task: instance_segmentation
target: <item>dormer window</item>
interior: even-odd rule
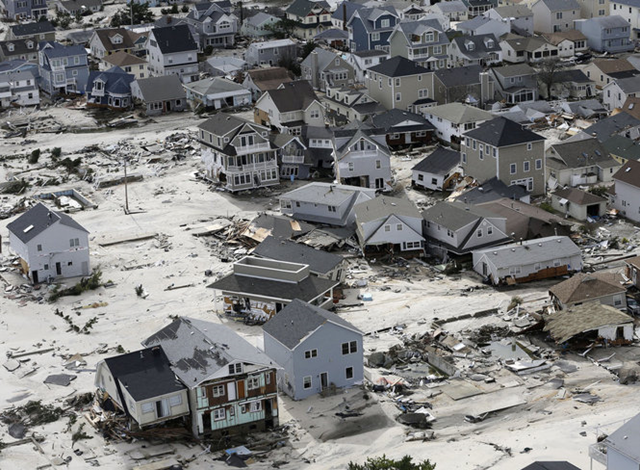
[[[467,41],[465,44],[466,49],[469,51],[473,51],[475,48],[475,44],[471,41]]]
[[[8,45],[7,43],[7,47],[10,52],[13,52],[15,49],[15,45],[13,43],[9,43]]]
[[[493,48],[494,46],[494,41],[491,39],[486,39],[485,42],[485,46],[488,48]]]
[[[98,91],[102,90],[104,86],[104,83],[100,80],[95,80],[94,83],[94,89]]]
[[[122,44],[123,40],[123,36],[119,34],[117,34],[111,37],[111,42],[114,44]]]
[[[430,31],[431,32],[426,32],[424,35],[424,42],[433,42],[435,38],[434,32]]]
[[[231,375],[238,374],[242,373],[242,363],[234,363],[236,364],[231,364],[228,366],[229,374]]]
[[[27,43],[26,44],[28,49],[33,49],[35,45],[33,41],[27,41]]]

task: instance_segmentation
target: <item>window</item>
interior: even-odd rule
[[[316,109],[317,110],[311,110],[310,115],[310,116],[312,119],[316,119],[320,117],[320,111]]]
[[[209,404],[207,395],[205,387],[199,387],[196,389],[197,407],[200,408],[204,408],[208,407]]]
[[[312,386],[312,377],[310,376],[307,376],[303,377],[303,388],[306,389],[310,389]]]
[[[381,160],[376,160],[375,163],[375,167],[376,169],[380,169],[381,167]]]
[[[44,265],[44,270],[49,270],[49,265],[47,264]]]
[[[353,341],[346,343],[342,343],[342,353],[343,355],[352,354],[357,352],[357,341]]]
[[[537,170],[541,170],[542,168],[542,159],[536,159],[535,164],[535,169]]]
[[[528,161],[524,161],[523,164],[523,171],[525,172],[529,172],[530,170],[530,162]]]
[[[483,237],[483,231],[482,229],[478,229],[477,232],[477,237],[479,238]]]
[[[336,207],[334,206],[328,206],[328,211],[330,212],[334,212],[335,214],[336,210]]]
[[[532,143],[530,142],[528,143],[527,144],[527,151],[533,150],[532,149]]]
[[[613,299],[614,303],[614,306],[621,306],[622,304],[622,296],[620,295],[615,295]]]
[[[381,20],[381,27],[384,28],[388,28],[390,26],[390,22],[389,19],[385,19]]]
[[[354,164],[353,162],[349,162],[348,165],[348,170],[350,171],[354,171]]]
[[[396,78],[395,81],[395,85],[396,87],[400,87],[401,85],[401,80],[400,78]]]
[[[534,271],[540,271],[541,267],[541,264],[539,263],[535,263],[534,266]]]
[[[260,401],[254,401],[250,403],[249,404],[249,411],[252,412],[258,412],[262,410],[262,402]]]
[[[170,406],[180,406],[182,403],[182,396],[180,395],[177,395],[170,397],[169,402]]]
[[[73,263],[70,261],[68,262],[68,266],[72,266]]]
[[[380,41],[380,33],[378,32],[374,32],[376,33],[372,33],[371,38],[372,41]]]
[[[431,183],[433,185],[437,185],[437,178],[432,178]]]
[[[403,229],[403,225],[401,224],[397,224],[396,226],[396,230],[398,231],[402,231]]]
[[[422,174],[418,174],[418,181],[423,181],[424,179],[424,175]]]
[[[311,349],[313,350],[309,350],[305,351],[305,359],[307,359],[314,358],[318,356],[318,352],[317,349]]]
[[[229,374],[234,375],[232,374],[237,374],[242,373],[242,365],[241,363],[237,363],[235,364],[231,364],[228,366]]]
[[[213,395],[214,397],[218,397],[225,396],[226,392],[225,389],[225,385],[217,385],[212,387],[213,391]]]
[[[554,267],[557,267],[561,265],[561,260],[559,259],[554,259],[553,264]]]
[[[79,239],[77,238],[73,239],[70,239],[70,247],[75,247],[79,246]]]
[[[390,230],[390,225],[385,225],[384,228],[385,232],[389,232]]]
[[[516,174],[517,170],[517,165],[515,163],[511,163],[513,164],[510,164],[510,174]]]
[[[562,19],[562,12],[557,12],[556,15],[556,19]]]
[[[247,378],[247,390],[251,390],[258,389],[260,386],[260,377],[258,376],[251,376]]]
[[[401,101],[401,94],[399,91],[397,94],[396,92],[395,100],[397,101]]]
[[[37,251],[40,252],[42,251],[42,246],[43,245],[39,244],[37,246]]]
[[[509,271],[510,275],[516,275],[521,274],[521,266],[516,266],[514,267],[510,267]]]
[[[347,367],[345,371],[346,380],[347,379],[353,379],[354,374],[353,371],[353,367]]]
[[[484,159],[484,151],[482,147],[482,146],[481,144],[479,151],[479,159],[482,160]]]
[[[472,140],[472,149],[475,150],[476,150],[477,146],[477,142],[474,138],[474,140]]]
[[[462,163],[466,163],[467,162],[467,158],[466,153],[462,153],[462,155],[461,153]]]
[[[214,421],[217,421],[224,420],[226,416],[225,409],[223,408],[218,408],[213,410],[211,414],[213,418]]]
[[[154,411],[155,407],[154,408],[154,403],[150,402],[152,403],[145,403],[141,405],[141,410],[143,414],[149,413]]]

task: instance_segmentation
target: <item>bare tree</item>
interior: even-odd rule
[[[539,64],[537,73],[537,77],[540,82],[545,85],[547,93],[547,99],[551,99],[551,90],[554,84],[559,82],[560,77],[559,73],[560,69],[560,61],[557,59],[550,59],[543,61]]]

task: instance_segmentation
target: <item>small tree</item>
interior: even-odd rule
[[[28,159],[28,162],[31,164],[36,164],[38,161],[41,154],[41,150],[39,148],[32,151]]]
[[[418,463],[414,463],[411,456],[407,455],[398,460],[387,459],[384,454],[382,457],[368,458],[364,464],[360,464],[349,462],[347,470],[435,470],[436,465],[427,460]]]
[[[268,24],[264,26],[265,29],[271,32],[276,39],[283,39],[292,36],[294,30],[300,23],[296,21],[286,18],[284,18],[279,21],[273,24]]]
[[[177,4],[174,3],[171,8],[170,13],[175,14],[179,13],[179,9]]]
[[[51,151],[51,155],[52,159],[58,159],[61,155],[62,149],[59,147],[54,147]]]
[[[301,59],[303,60],[315,49],[317,45],[312,41],[307,41],[303,47],[301,55]]]
[[[559,73],[560,65],[560,61],[557,59],[550,59],[542,62],[540,64],[537,75],[539,81],[546,87],[547,95],[547,99],[550,99],[552,94],[551,90],[554,84],[558,83],[560,78]]]
[[[181,11],[183,13],[187,13],[189,12],[189,8],[186,4],[182,6]]]
[[[154,18],[153,12],[149,8],[149,3],[137,3],[133,2],[121,9],[112,17],[111,24],[112,27],[118,27],[131,24],[140,24],[153,22]]]

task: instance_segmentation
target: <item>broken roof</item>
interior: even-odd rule
[[[133,398],[137,402],[179,391],[185,388],[177,379],[170,366],[170,361],[161,347],[152,347],[104,359],[115,380],[121,384]]]
[[[610,295],[626,293],[626,288],[622,283],[625,281],[620,273],[602,272],[595,273],[578,273],[570,278],[555,285],[550,288],[549,292],[558,298],[563,304],[568,305],[580,302],[584,302]]]
[[[52,211],[41,203],[39,203],[7,225],[7,229],[17,237],[22,243],[27,243],[38,235],[57,222],[63,225],[89,233],[86,229],[65,213]]]
[[[150,347],[160,345],[171,363],[172,370],[190,389],[208,379],[230,363],[237,362],[260,365],[268,367],[273,365],[273,361],[262,352],[242,338],[233,330],[223,325],[181,316],[142,342],[143,346]]]
[[[640,120],[623,111],[605,118],[599,120],[583,131],[588,135],[596,137],[598,140],[603,141],[616,134],[621,133],[630,128],[640,126]]]
[[[347,321],[336,314],[316,306],[311,305],[298,299],[295,299],[276,315],[263,325],[263,331],[277,340],[290,350],[293,350],[307,338],[325,324],[330,323],[362,335],[362,332]]]
[[[284,261],[307,264],[311,272],[326,275],[343,261],[343,257],[310,247],[306,245],[279,238],[269,236],[253,250],[252,254],[267,258]]]
[[[496,177],[493,177],[457,197],[456,200],[463,200],[467,203],[472,204],[478,204],[504,198],[515,200],[519,200],[529,194],[525,186],[519,185],[512,185],[508,186]]]
[[[260,214],[254,218],[242,233],[242,236],[261,242],[269,236],[275,237],[279,239],[292,239],[310,232],[316,227],[306,222],[293,219],[288,217],[265,214]]]
[[[633,319],[628,315],[613,307],[595,302],[588,302],[584,304],[573,306],[565,310],[561,310],[545,318],[546,324],[543,330],[550,333],[551,337],[555,340],[557,344],[561,344],[580,334],[585,333],[605,327],[617,326],[629,323],[633,323]]]

